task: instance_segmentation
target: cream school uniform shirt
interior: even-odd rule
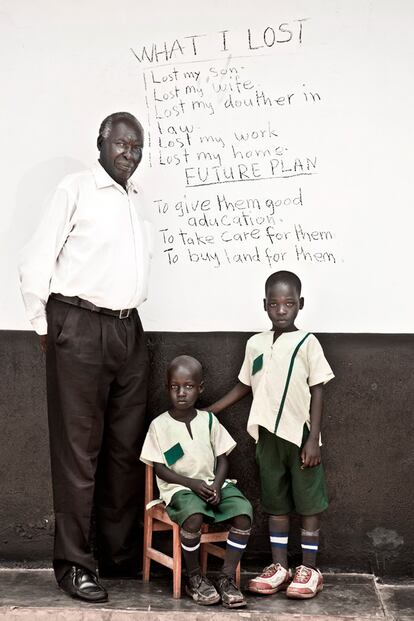
[[[140,460],[147,464],[161,463],[180,475],[196,479],[200,479],[210,484],[214,481],[216,458],[224,454],[228,455],[237,444],[226,429],[222,426],[214,415],[204,411],[197,410],[197,414],[190,424],[192,437],[185,423],[175,420],[167,411],[152,421],[148,431],[141,451]],[[160,498],[168,505],[173,495],[178,491],[189,488],[181,485],[168,483],[157,477],[157,483],[160,493]],[[225,480],[223,487],[227,484]]]
[[[253,400],[247,424],[248,433],[257,441],[259,436],[259,426],[300,447],[302,440],[304,423],[310,424],[310,387],[321,383],[325,384],[335,376],[324,355],[321,345],[315,336],[302,330],[282,333],[273,344],[274,331],[268,331],[253,336],[247,341],[245,357],[239,376],[239,380],[252,388]]]

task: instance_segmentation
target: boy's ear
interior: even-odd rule
[[[204,381],[201,381],[199,385],[199,394],[201,394],[204,390]]]
[[[267,311],[266,304],[267,301],[265,297],[263,300],[263,302],[264,310]]]
[[[304,299],[302,296],[299,301],[299,308],[300,310],[303,309],[304,305]]]

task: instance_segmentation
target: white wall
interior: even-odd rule
[[[129,110],[141,119],[147,130],[146,159],[134,177],[144,188],[154,220],[157,247],[153,265],[149,299],[141,309],[147,330],[260,330],[268,325],[262,306],[264,280],[273,270],[290,269],[303,279],[306,303],[299,323],[311,330],[333,332],[413,332],[413,300],[411,270],[413,98],[414,44],[412,34],[414,7],[408,0],[301,1],[211,2],[189,1],[148,3],[126,0],[117,6],[108,0],[57,2],[50,0],[3,0],[0,11],[0,52],[3,64],[0,166],[3,174],[0,228],[1,329],[30,329],[19,295],[15,265],[18,251],[31,235],[41,215],[44,201],[62,176],[90,164],[96,157],[96,135],[101,118],[116,110]],[[180,203],[186,200],[190,213],[183,214]],[[227,30],[224,51],[222,30]]]

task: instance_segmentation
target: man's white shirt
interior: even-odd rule
[[[128,181],[127,192],[112,179],[98,162],[92,169],[66,176],[60,183],[49,202],[45,215],[35,235],[23,251],[19,269],[22,294],[29,319],[38,334],[47,334],[46,305],[50,293],[58,293],[68,296],[78,296],[98,306],[116,310],[137,307],[147,298],[149,263],[151,248],[151,223],[144,218],[142,196],[132,183]]]

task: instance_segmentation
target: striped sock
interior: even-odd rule
[[[269,515],[269,530],[273,564],[281,564],[286,569],[288,569],[287,553],[289,524],[289,516],[284,515],[282,516]]]
[[[316,568],[316,560],[319,544],[319,529],[315,531],[308,531],[301,528],[301,543],[303,559],[302,560],[303,565],[309,566],[315,568]]]
[[[236,568],[242,556],[247,545],[251,530],[252,529],[244,530],[238,529],[234,527],[231,527],[228,536],[222,572],[225,575],[233,578],[235,574]]]
[[[199,554],[201,531],[193,533],[181,529],[180,533],[181,541],[181,546],[185,564],[188,576],[190,576],[201,573],[199,559]]]

